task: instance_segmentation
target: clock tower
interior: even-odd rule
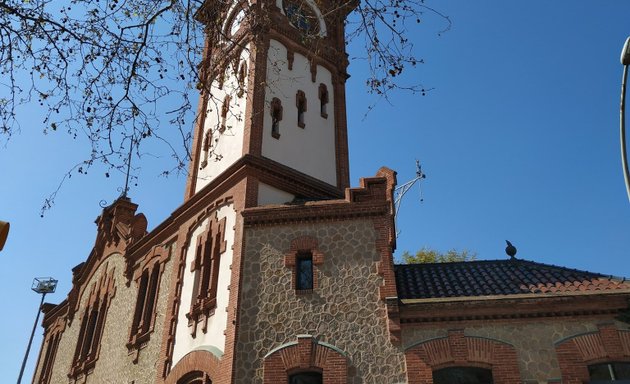
[[[316,199],[340,197],[349,185],[347,130],[345,107],[345,85],[348,61],[345,51],[344,19],[355,6],[335,1],[293,0],[266,0],[250,3],[244,1],[228,3],[208,0],[197,16],[206,26],[205,56],[200,66],[201,79],[199,86],[201,97],[198,112],[199,117],[194,134],[192,157],[185,199],[189,199],[226,173],[246,168],[245,173],[250,174],[256,168],[257,185],[249,189],[248,206],[283,203],[296,199]]]

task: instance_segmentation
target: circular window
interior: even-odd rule
[[[303,0],[283,0],[283,7],[286,15],[291,25],[304,32],[310,34],[317,34],[319,31],[319,20],[313,9]]]

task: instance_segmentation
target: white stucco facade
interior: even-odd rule
[[[334,94],[331,73],[323,67],[318,65],[316,79],[312,81],[310,65],[306,57],[296,52],[291,71],[288,67],[286,47],[278,41],[271,39],[268,53],[267,70],[267,88],[265,94],[265,106],[262,155],[267,157],[332,185],[337,185],[335,142]],[[282,119],[279,123],[279,138],[272,137],[271,101],[277,97],[282,103]],[[307,108],[304,115],[304,128],[298,127],[298,110],[296,104],[296,96],[299,89],[305,93]],[[320,110],[319,85],[324,84],[328,90],[327,117],[323,117]]]
[[[197,325],[196,338],[191,337],[192,326],[188,326],[186,315],[189,311],[192,297],[194,274],[191,270],[190,266],[195,257],[196,245],[195,239],[207,229],[208,217],[193,232],[189,246],[186,252],[186,258],[185,262],[186,270],[183,281],[178,318],[173,354],[173,366],[177,363],[181,358],[194,349],[204,347],[213,347],[223,352],[225,343],[225,333],[227,322],[227,314],[226,310],[229,300],[229,287],[231,275],[230,267],[233,259],[234,231],[236,216],[233,204],[223,206],[216,211],[212,212],[211,216],[216,213],[218,221],[226,217],[225,234],[226,250],[220,257],[220,267],[218,277],[216,304],[215,313],[208,318],[206,333],[202,332],[203,322]]]
[[[270,205],[277,204],[284,204],[292,201],[295,197],[294,195],[277,188],[271,186],[260,182],[258,189],[258,206]]]
[[[203,126],[201,155],[197,166],[199,167],[195,191],[197,192],[207,185],[210,181],[239,159],[243,154],[244,126],[247,95],[248,72],[251,67],[249,45],[241,51],[237,69],[233,61],[226,70],[223,86],[219,88],[219,80],[214,80],[211,86],[211,95],[206,106],[206,114]],[[239,71],[244,63],[246,67],[245,76],[239,85]],[[230,98],[229,105],[225,117],[222,115],[226,96]],[[210,136],[209,151],[205,151],[205,138]]]

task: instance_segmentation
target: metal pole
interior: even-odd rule
[[[27,347],[26,352],[24,357],[19,375],[17,380],[17,384],[21,383],[22,378],[27,361],[29,353],[33,339],[35,331],[36,330],[39,318],[46,294],[46,292],[42,293],[42,298],[40,304],[38,308],[37,315],[35,321]]]
[[[620,104],[620,132],[621,150],[622,168],[623,168],[625,184],[629,201],[630,201],[630,174],[628,166],[626,143],[625,130],[625,103],[626,83],[628,72],[628,65],[624,65],[624,69],[622,79],[621,101]]]

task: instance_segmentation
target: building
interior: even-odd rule
[[[190,170],[183,204],[166,220],[147,234],[147,220],[127,197],[122,196],[98,216],[95,245],[85,262],[73,268],[73,287],[62,304],[44,306],[44,338],[34,378],[34,383],[166,383],[170,384],[285,383],[297,384],[338,383],[579,383],[630,378],[630,326],[618,319],[627,314],[630,285],[624,280],[516,259],[447,264],[394,265],[392,255],[395,245],[393,211],[394,171],[384,168],[349,189],[345,88],[347,62],[343,23],[354,4],[324,0],[281,0],[253,4],[209,2],[198,13],[200,21],[226,20],[220,27],[208,21],[206,56],[200,67],[209,87],[202,89]]]

